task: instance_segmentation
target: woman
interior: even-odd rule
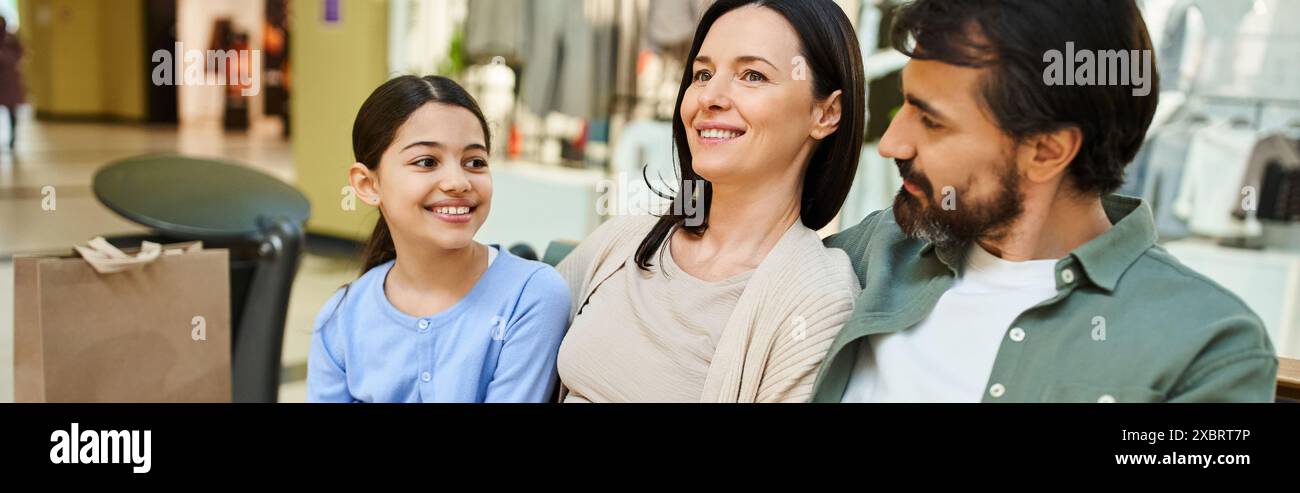
[[[603,224],[558,267],[573,292],[573,322],[560,348],[558,367],[565,402],[800,402],[808,399],[818,368],[833,338],[848,319],[859,286],[843,251],[825,249],[815,232],[831,221],[843,203],[853,179],[865,129],[865,79],[853,26],[832,0],[720,0],[705,12],[693,40],[673,120],[681,179],[672,207],[662,216],[620,217]]]
[[[363,201],[380,209],[380,217],[366,247],[362,276],[333,296],[322,308],[314,326],[307,381],[309,402],[544,402],[551,395],[555,379],[555,356],[565,329],[570,301],[564,282],[548,265],[520,258],[497,246],[478,243],[473,238],[488,216],[492,203],[492,182],[489,165],[490,131],[477,102],[462,88],[448,78],[407,76],[394,78],[376,89],[360,108],[352,131],[355,162],[349,170],[349,183]]]

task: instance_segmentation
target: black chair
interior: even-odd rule
[[[115,212],[154,231],[148,235],[116,236],[107,240],[120,247],[137,246],[144,240],[166,243],[200,240],[208,248],[224,248],[230,251],[230,280],[232,336],[233,402],[276,402],[280,380],[282,344],[289,297],[304,246],[304,225],[311,209],[303,193],[270,176],[240,164],[170,155],[136,157],[113,163],[95,173],[93,188],[97,198]]]

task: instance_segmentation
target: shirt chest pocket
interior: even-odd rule
[[[1059,403],[1154,403],[1163,402],[1166,396],[1162,393],[1145,387],[1131,386],[1100,385],[1083,382],[1066,382],[1052,385],[1045,391],[1042,402]]]

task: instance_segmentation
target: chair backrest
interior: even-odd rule
[[[555,267],[578,246],[578,242],[571,240],[556,240],[549,243],[543,256],[542,261],[547,264]]]
[[[537,261],[539,259],[535,250],[529,245],[525,243],[517,243],[509,248],[508,251],[512,254],[523,259]]]

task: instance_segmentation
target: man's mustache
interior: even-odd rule
[[[933,195],[933,189],[929,180],[922,173],[918,172],[914,169],[913,160],[902,160],[896,159],[895,162],[899,170],[900,176],[905,180],[912,183],[921,189],[925,196],[929,197]]]

